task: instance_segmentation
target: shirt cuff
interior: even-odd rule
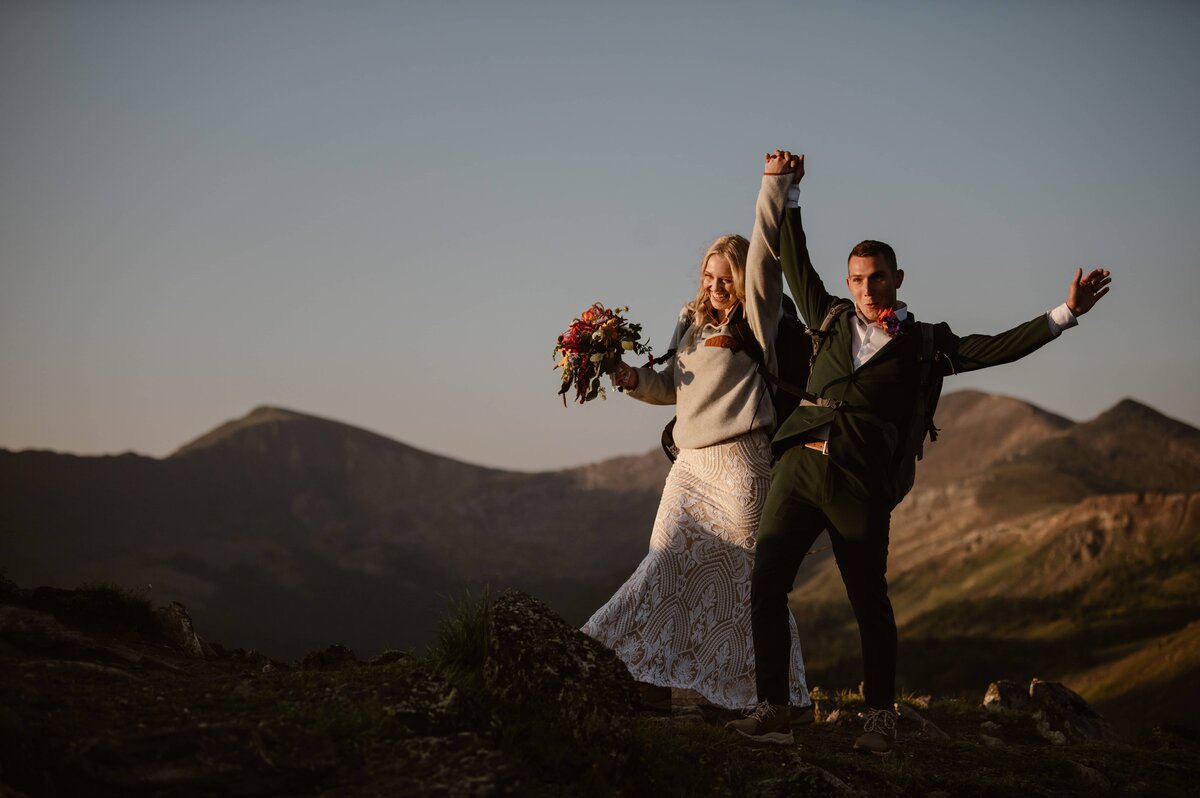
[[[800,189],[798,183],[789,188],[786,201],[786,208],[796,208],[800,207],[799,203],[800,195]]]
[[[1056,337],[1062,333],[1062,331],[1078,325],[1077,317],[1070,310],[1066,303],[1064,303],[1054,309],[1047,314],[1047,318],[1052,335]]]

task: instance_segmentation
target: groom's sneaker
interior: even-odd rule
[[[883,755],[890,753],[895,743],[896,737],[896,713],[888,709],[869,709],[865,715],[864,732],[856,740],[854,744],[854,751]]]
[[[764,701],[751,710],[746,718],[728,722],[725,728],[736,732],[752,740],[790,746],[793,742],[788,705],[775,705]]]

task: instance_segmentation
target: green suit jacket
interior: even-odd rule
[[[867,500],[891,503],[893,477],[898,466],[900,431],[906,427],[918,397],[920,334],[910,313],[899,333],[857,370],[852,367],[851,350],[855,312],[849,311],[838,316],[813,365],[807,390],[819,396],[845,403],[836,409],[803,404],[779,425],[772,446],[776,457],[809,438],[808,432],[830,423],[829,458],[852,492]],[[943,355],[937,362],[945,374],[969,371],[1018,360],[1055,338],[1044,313],[1008,331],[994,335],[956,336],[944,322],[934,326],[935,349]],[[809,325],[818,325],[838,298],[828,293],[810,261],[799,208],[786,209],[780,244],[780,263],[801,315]]]

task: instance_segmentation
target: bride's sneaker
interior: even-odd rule
[[[775,705],[764,701],[748,712],[748,716],[743,719],[730,721],[725,728],[736,732],[752,740],[790,746],[795,741],[792,734],[788,705]]]
[[[896,713],[888,709],[869,709],[865,715],[864,732],[856,740],[854,744],[854,751],[884,755],[890,753],[895,743],[896,737]]]

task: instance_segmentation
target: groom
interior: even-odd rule
[[[730,722],[727,727],[758,741],[790,743],[787,666],[790,646],[787,597],[804,556],[820,533],[828,528],[834,555],[859,627],[864,671],[865,725],[853,748],[886,755],[896,741],[895,684],[897,633],[885,577],[895,476],[909,452],[897,451],[918,399],[922,334],[907,306],[896,298],[905,276],[890,245],[869,239],[853,247],[848,258],[846,285],[855,307],[836,318],[813,365],[807,389],[836,407],[805,403],[780,423],[772,444],[777,460],[758,532],[751,601],[759,705],[747,719]],[[957,336],[943,323],[932,327],[937,369],[948,375],[1011,362],[1030,354],[1075,324],[1109,289],[1109,271],[1098,269],[1083,277],[1081,268],[1072,279],[1065,304],[1000,334]],[[777,150],[768,160],[759,201],[758,239],[780,220],[770,209],[782,216],[780,263],[802,317],[816,327],[838,299],[826,291],[809,258],[797,201],[804,157]]]

